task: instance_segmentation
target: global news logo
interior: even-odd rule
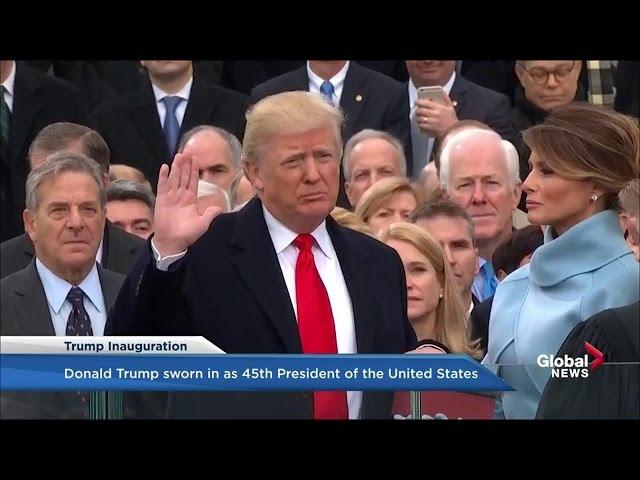
[[[552,369],[551,374],[551,378],[587,378],[591,372],[598,368],[604,361],[604,354],[592,345],[585,341],[584,343],[585,353],[582,357],[574,358],[567,355],[560,357],[554,355],[542,354],[538,356],[537,361],[538,366]],[[594,357],[593,361],[589,363],[589,356]]]

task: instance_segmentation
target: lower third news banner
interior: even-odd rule
[[[511,390],[510,386],[472,358],[464,355],[375,355],[365,354],[317,355],[305,354],[267,355],[227,354],[202,337],[31,337],[1,337],[0,389],[4,391],[46,390],[129,391],[151,390],[156,391],[306,391],[329,390],[361,391],[374,390],[392,391],[455,392],[467,397],[474,391],[478,398],[494,398],[497,392]],[[396,412],[400,418],[407,412]]]

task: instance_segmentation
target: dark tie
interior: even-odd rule
[[[0,134],[3,147],[8,145],[9,139],[10,122],[11,118],[11,113],[7,104],[4,98],[4,96],[6,89],[4,86],[0,85]]]
[[[84,293],[79,287],[72,287],[68,293],[67,298],[72,305],[72,310],[68,318],[66,329],[66,336],[92,336],[93,334],[90,320],[83,303]]]
[[[176,114],[176,110],[178,106],[183,100],[181,97],[175,96],[167,96],[161,99],[166,108],[166,113],[163,128],[164,133],[170,157],[169,162],[175,153],[178,141],[180,126]]]
[[[334,321],[328,294],[317,270],[312,252],[313,238],[310,234],[301,234],[292,242],[299,249],[295,270],[296,297],[299,331],[303,352],[310,354],[337,354],[337,345]],[[314,395],[314,419],[348,419],[348,412],[346,392],[342,391],[316,391]]]
[[[334,104],[333,99],[334,89],[335,91],[333,84],[329,81],[325,81],[320,85],[320,90],[325,99],[332,105]]]

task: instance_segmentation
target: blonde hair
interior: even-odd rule
[[[246,117],[246,127],[243,142],[243,158],[245,162],[254,162],[258,160],[262,153],[261,149],[266,141],[274,135],[283,135],[300,133],[319,128],[330,126],[334,129],[336,148],[340,157],[342,156],[342,145],[341,132],[344,116],[340,109],[329,104],[318,94],[302,91],[292,91],[265,97],[247,110]]]
[[[332,218],[340,225],[360,232],[368,235],[373,236],[373,233],[367,224],[362,221],[356,214],[350,211],[340,207],[335,207],[331,213]]]
[[[615,208],[618,193],[633,179],[638,177],[640,169],[640,130],[637,119],[606,108],[582,102],[578,102],[555,108],[543,123],[532,127],[522,132],[524,141],[531,150],[536,152],[554,172],[563,177],[573,180],[592,180],[597,187],[603,189],[607,197],[606,208]]]
[[[439,243],[425,230],[413,224],[402,222],[397,222],[390,225],[389,229],[382,233],[381,241],[386,242],[393,240],[404,242],[411,245],[427,258],[435,270],[437,278],[443,288],[443,296],[436,307],[435,334],[435,340],[447,346],[452,353],[467,354],[475,358],[480,358],[483,352],[478,348],[479,340],[470,340],[470,333],[465,324],[466,310],[463,306],[461,297],[458,288],[455,283],[452,272]]]
[[[367,189],[356,206],[355,213],[363,222],[368,223],[369,218],[383,205],[399,193],[407,192],[412,194],[416,200],[417,205],[421,203],[421,199],[418,193],[410,183],[407,178],[399,177],[388,177],[377,182]]]

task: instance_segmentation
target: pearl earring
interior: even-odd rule
[[[440,293],[439,298],[443,298],[443,293]]]
[[[593,202],[596,202],[598,199],[599,198],[597,194],[594,194],[590,197]]]

